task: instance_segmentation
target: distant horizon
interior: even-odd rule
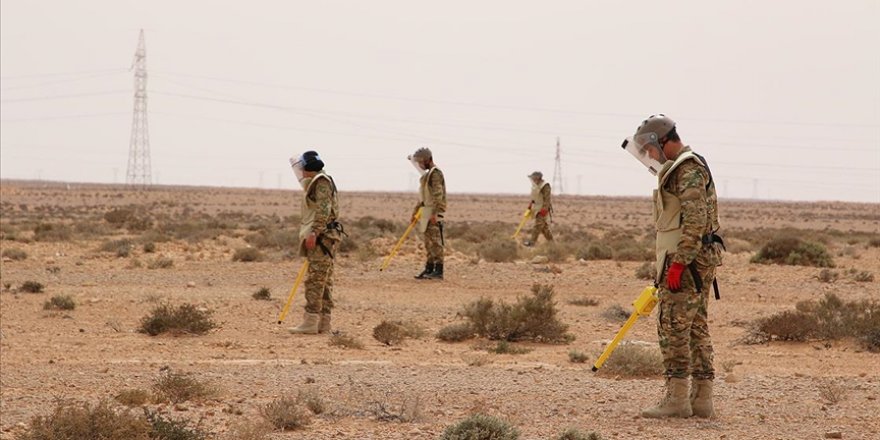
[[[40,180],[30,179],[8,178],[2,177],[0,181],[0,185],[20,183],[31,185],[38,185],[42,183],[53,185],[77,185],[101,187],[116,187],[127,190],[140,191],[144,190],[128,183],[117,183],[51,180],[44,179]],[[735,202],[764,203],[820,204],[880,205],[879,202],[828,200],[796,200],[774,199],[756,199],[728,197],[724,198],[719,196],[719,200],[725,200]],[[154,184],[149,187],[192,189],[217,189],[275,191],[283,191],[300,192],[300,188],[267,188],[243,186],[171,184]],[[552,195],[556,197],[622,199],[638,199],[651,200],[651,195],[621,195],[579,194],[566,193]],[[492,196],[499,196],[507,198],[521,197],[526,198],[531,195],[526,192],[517,193],[491,192],[450,192],[449,195]],[[411,191],[351,190],[341,188],[340,193],[385,194],[411,194],[416,198],[418,193]]]

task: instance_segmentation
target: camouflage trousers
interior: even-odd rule
[[[553,237],[549,227],[548,220],[548,216],[536,216],[535,218],[534,225],[531,232],[531,243],[536,243],[539,235],[543,234],[545,238],[549,241],[553,241]]]
[[[659,344],[663,358],[666,378],[686,378],[690,375],[697,379],[714,379],[713,358],[714,354],[707,321],[708,300],[714,278],[715,268],[711,266],[703,266],[697,265],[702,281],[702,292],[697,292],[690,270],[686,268],[682,275],[680,292],[672,293],[667,287],[665,275],[658,292],[659,300],[658,327]]]
[[[305,311],[309,313],[315,313],[330,314],[334,305],[332,297],[333,280],[332,280],[334,261],[319,245],[311,250],[306,250],[306,257],[309,262],[309,266],[305,283],[305,296],[306,300]],[[336,241],[325,239],[321,242],[335,255],[336,251]]]
[[[442,264],[444,261],[444,246],[442,238],[441,240],[440,223],[431,223],[429,222],[423,236],[425,248],[427,255],[426,262],[432,264]]]

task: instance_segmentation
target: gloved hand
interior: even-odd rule
[[[543,208],[539,211],[538,215],[542,217],[543,217],[547,216],[549,211],[548,212],[547,208]]]
[[[534,203],[533,201],[529,203],[528,208],[530,211],[532,208]]]
[[[671,292],[678,292],[681,287],[681,278],[684,271],[686,267],[683,263],[673,262],[669,267],[667,271],[667,285]]]
[[[307,250],[314,250],[317,245],[317,235],[313,232],[307,236],[307,237],[305,241],[305,246]]]

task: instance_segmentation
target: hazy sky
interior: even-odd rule
[[[561,138],[565,194],[649,195],[656,180],[619,145],[647,115],[663,112],[677,120],[680,135],[709,161],[722,197],[880,202],[880,1],[531,1],[349,1],[65,1],[3,0],[0,4],[0,171],[2,177],[97,182],[125,182],[133,96],[131,64],[140,28],[146,30],[148,102],[153,178],[157,183],[292,188],[296,183],[286,159],[307,149],[318,149],[342,190],[413,190],[417,175],[405,157],[418,146],[430,146],[452,192],[528,193],[527,173],[537,169],[552,179],[556,137]]]

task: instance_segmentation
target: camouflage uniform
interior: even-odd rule
[[[433,167],[424,175],[420,179],[420,200],[414,210],[414,214],[419,208],[423,208],[423,214],[420,220],[419,227],[422,232],[427,255],[427,264],[444,264],[444,245],[441,233],[443,221],[443,216],[446,210],[446,197],[445,182],[443,174],[439,168]],[[431,215],[437,215],[437,223],[430,223]]]
[[[530,245],[536,244],[539,235],[543,234],[548,241],[553,241],[553,237],[548,224],[548,217],[552,216],[551,191],[550,183],[543,182],[535,187],[532,192],[532,210],[535,220],[531,234]],[[542,216],[539,212],[542,208],[546,208],[549,214]]]
[[[332,291],[333,259],[337,245],[341,238],[338,230],[328,229],[327,225],[337,220],[338,216],[338,202],[335,185],[332,179],[321,170],[306,187],[302,209],[302,224],[300,232],[300,255],[305,257],[309,262],[309,266],[305,282],[306,312],[329,315],[333,307]],[[312,231],[318,235],[318,244],[314,249],[308,250],[305,246],[305,240]]]
[[[721,264],[720,250],[716,244],[703,244],[703,237],[718,231],[717,195],[709,173],[701,158],[695,155],[688,146],[681,150],[675,161],[669,160],[658,175],[660,184],[655,194],[655,218],[658,230],[658,259],[659,297],[658,330],[659,342],[664,361],[665,373],[668,378],[686,378],[690,374],[695,379],[714,379],[713,350],[707,320],[708,298],[715,275],[715,267]],[[687,266],[693,263],[702,281],[702,290],[698,292],[690,268],[686,269],[682,275],[680,291],[676,292],[669,291],[665,274],[671,263],[680,263]]]

